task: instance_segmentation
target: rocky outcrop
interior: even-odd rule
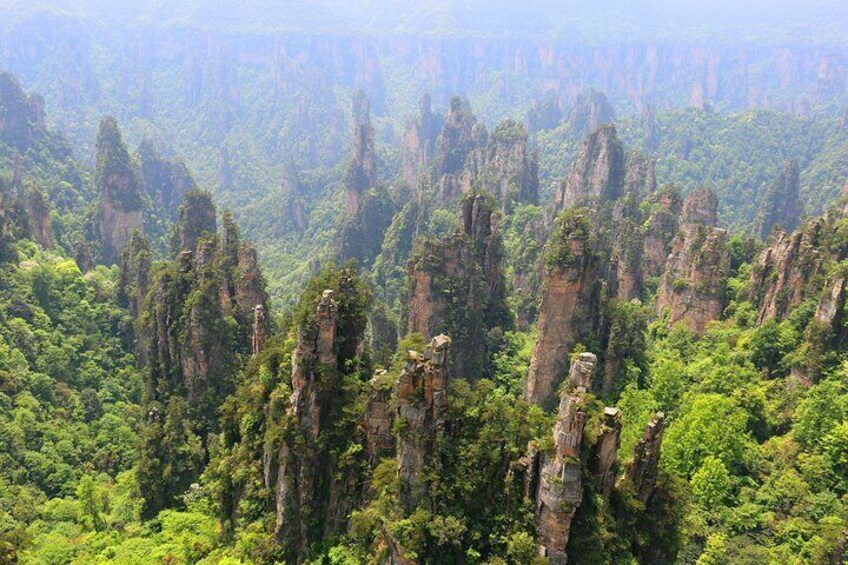
[[[121,276],[118,291],[119,304],[128,309],[134,320],[139,320],[144,308],[144,304],[150,285],[152,255],[148,241],[140,232],[135,232],[122,252],[121,263]],[[141,364],[146,366],[146,360],[142,357]],[[139,348],[139,354],[143,354],[143,348]]]
[[[395,415],[392,403],[392,395],[394,386],[385,370],[375,375],[368,384],[367,403],[365,411],[365,419],[364,423],[366,443],[370,463],[373,467],[383,458],[394,452],[396,441],[393,431],[393,426]]]
[[[277,456],[279,468],[274,488],[276,500],[276,536],[288,544],[290,553],[305,556],[309,540],[302,512],[318,517],[326,506],[326,497],[321,495],[319,475],[326,473],[327,469],[321,469],[321,453],[318,448],[319,435],[326,418],[334,390],[321,386],[322,372],[335,373],[338,361],[335,346],[337,327],[337,311],[333,290],[325,290],[317,304],[314,322],[299,329],[297,346],[292,356],[291,384],[292,390],[288,411],[293,422],[293,436],[291,440],[281,442]]]
[[[176,212],[186,193],[197,188],[196,184],[185,164],[181,161],[167,158],[162,156],[162,152],[151,139],[145,139],[138,148],[138,158],[140,167],[141,181],[144,190],[152,202],[174,221]]]
[[[32,146],[35,141],[46,134],[46,124],[43,99],[37,94],[27,95],[13,76],[5,72],[0,72],[0,142],[15,148],[22,153]]]
[[[530,133],[534,134],[540,131],[556,128],[562,120],[563,115],[560,101],[558,96],[554,93],[548,93],[544,98],[534,100],[532,105],[527,115],[527,122]]]
[[[641,255],[641,267],[643,280],[661,276],[670,251],[670,246],[677,232],[682,208],[682,202],[679,192],[673,188],[663,188],[652,194],[649,201],[650,209],[644,228],[645,233],[643,247]]]
[[[432,112],[430,95],[424,94],[419,101],[419,112],[417,120],[408,122],[403,136],[401,150],[401,169],[403,178],[409,188],[419,190],[421,177],[426,173],[434,157],[436,149],[436,143],[444,122],[442,118]]]
[[[197,418],[197,428],[205,433],[215,420],[217,406],[232,389],[237,353],[247,355],[254,351],[255,333],[261,343],[263,328],[257,326],[255,307],[267,308],[267,298],[253,247],[239,242],[236,228],[229,215],[225,215],[224,230],[220,239],[215,232],[215,210],[207,193],[191,190],[181,208],[181,221],[177,228],[185,244],[177,259],[160,270],[148,284],[148,274],[151,260],[149,247],[141,237],[134,237],[124,257],[127,262],[122,271],[123,293],[128,304],[139,304],[149,286],[152,290],[144,302],[139,341],[140,356],[147,364],[146,383],[151,400],[164,401],[174,394],[186,397],[191,415]]]
[[[566,553],[572,520],[583,498],[581,447],[586,416],[584,404],[586,391],[590,387],[597,359],[593,353],[583,353],[573,363],[561,396],[554,432],[554,453],[543,455],[538,490],[536,496],[537,554],[548,559],[552,565],[564,565],[568,562]]]
[[[567,371],[572,348],[596,328],[600,298],[599,259],[587,213],[579,211],[565,211],[558,219],[548,255],[538,322],[539,338],[535,345],[528,373],[524,383],[524,396],[527,401],[540,405],[546,404],[552,397]]]
[[[529,153],[527,145],[527,133],[522,125],[514,120],[508,119],[500,123],[489,137],[482,174],[475,184],[493,194],[503,210],[509,210],[515,202],[537,204],[539,185],[537,155]]]
[[[411,351],[407,355],[407,363],[400,376],[396,385],[397,408],[396,417],[400,423],[397,448],[400,484],[400,501],[407,511],[411,511],[425,500],[428,485],[426,474],[439,471],[436,447],[446,424],[449,380],[448,361],[451,339],[444,335],[433,337],[423,354]]]
[[[487,346],[487,334],[495,328],[508,329],[512,322],[505,300],[505,287],[502,270],[502,246],[498,223],[500,216],[490,195],[468,194],[463,201],[460,225],[456,232],[440,241],[426,240],[418,244],[407,265],[408,299],[407,331],[423,334],[428,339],[440,333],[456,334],[453,345],[452,365],[457,375],[472,379],[481,376],[489,361]]]
[[[701,188],[691,192],[684,202],[682,208],[681,225],[691,224],[700,224],[711,227],[715,226],[717,222],[717,215],[718,201],[717,197],[713,191],[707,188]]]
[[[123,141],[116,120],[110,116],[101,120],[97,141],[97,151],[96,184],[101,198],[99,224],[101,239],[101,257],[104,263],[111,264],[116,262],[122,250],[135,230],[144,232],[143,215],[144,198],[138,176]]]
[[[801,212],[799,200],[800,180],[800,171],[798,161],[794,159],[785,165],[776,182],[769,187],[764,196],[756,222],[754,232],[761,240],[765,241],[774,227],[778,226],[788,232],[794,230],[797,225]]]
[[[198,242],[202,239],[208,240],[215,237],[217,230],[216,210],[210,193],[197,189],[193,189],[186,193],[179,207],[176,229],[176,240],[174,248],[179,251],[185,250],[196,251]]]
[[[45,249],[53,249],[53,235],[52,224],[49,205],[42,192],[35,185],[30,185],[25,190],[23,196],[29,228],[30,236]]]
[[[254,308],[254,318],[252,340],[252,352],[254,356],[261,352],[267,338],[267,321],[265,311],[265,307],[261,304],[257,304]]]
[[[703,333],[708,323],[719,318],[723,309],[724,279],[729,274],[730,260],[726,230],[715,228],[717,201],[715,195],[708,188],[692,192],[684,204],[680,229],[672,244],[656,299],[656,311],[659,316],[667,311],[669,324],[683,323],[694,333]]]
[[[656,116],[656,108],[651,104],[647,104],[640,115],[640,122],[642,127],[643,137],[645,141],[645,147],[650,151],[654,151],[660,146],[661,138],[660,128],[658,120]]]
[[[346,206],[345,210],[348,217],[356,216],[359,211],[362,197],[370,189],[375,186],[376,174],[374,138],[374,132],[370,119],[370,106],[366,97],[360,90],[354,96],[353,109],[354,119],[353,128],[354,136],[352,153],[348,162],[345,180]]]
[[[590,205],[619,198],[624,192],[626,168],[624,147],[619,140],[614,125],[605,125],[586,139],[578,151],[576,160],[567,177],[558,190],[556,198],[557,207],[568,208],[580,205]]]
[[[470,185],[470,175],[467,170],[479,170],[479,165],[486,142],[485,127],[477,124],[476,120],[466,102],[458,97],[453,97],[450,102],[450,107],[438,139],[431,182],[435,189],[435,196],[438,204],[447,205],[456,200]],[[478,167],[466,166],[466,161],[476,148]]]
[[[624,477],[632,486],[634,494],[644,505],[649,502],[654,493],[658,476],[658,468],[664,429],[664,414],[659,411],[646,428],[642,437],[635,446],[633,460],[627,465]]]
[[[608,498],[616,483],[618,476],[618,468],[617,455],[620,444],[620,437],[622,426],[622,421],[620,409],[607,406],[604,410],[604,419],[595,444],[592,448],[591,457],[588,467],[595,480],[595,491]]]
[[[450,100],[450,106],[443,125],[438,141],[436,156],[434,163],[434,181],[436,182],[445,175],[459,175],[463,169],[466,156],[474,146],[472,135],[472,131],[476,123],[476,119],[467,105],[460,97],[456,96]]]
[[[233,299],[238,315],[248,318],[257,305],[266,306],[265,282],[259,267],[258,256],[255,248],[248,244],[242,244],[238,250],[237,268],[234,278],[234,292]]]
[[[603,92],[590,88],[581,92],[577,97],[569,111],[566,122],[573,137],[578,139],[594,133],[603,125],[615,121],[615,111]]]
[[[791,309],[799,304],[815,290],[813,283],[827,256],[819,248],[827,229],[826,222],[822,217],[811,221],[791,234],[780,231],[774,232],[753,264],[749,281],[750,295],[754,303],[759,305],[758,325],[769,319],[782,320],[788,315]]]
[[[354,136],[353,151],[348,163],[344,184],[346,193],[346,212],[340,232],[340,258],[342,262],[351,259],[355,259],[365,265],[370,265],[380,252],[384,233],[390,223],[395,211],[393,203],[384,187],[376,185],[376,173],[374,139],[374,133],[370,120],[370,111],[368,102],[363,93],[359,92],[354,96]]]
[[[315,287],[306,291],[298,308],[299,315],[294,326],[296,344],[291,359],[291,392],[288,399],[269,397],[266,401],[271,409],[265,412],[269,432],[263,437],[261,454],[254,455],[263,462],[265,486],[274,494],[276,519],[275,534],[284,560],[288,563],[305,563],[314,544],[344,531],[351,513],[362,500],[367,482],[365,471],[368,467],[367,434],[362,420],[349,418],[364,409],[366,393],[352,392],[349,386],[368,367],[359,361],[365,330],[363,302],[368,302],[363,287],[352,270],[343,268],[325,280],[333,285],[317,295]]]

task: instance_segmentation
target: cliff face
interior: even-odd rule
[[[0,141],[24,153],[37,139],[45,135],[46,131],[43,99],[37,95],[28,96],[21,87],[13,76],[4,72],[0,72]]]
[[[370,465],[375,466],[382,458],[393,454],[396,446],[396,439],[393,432],[393,426],[395,419],[392,400],[393,387],[384,370],[369,381],[368,388],[364,422],[366,446],[368,452]]]
[[[306,293],[302,306],[311,309],[310,314],[296,323],[296,345],[291,357],[291,393],[287,399],[269,399],[277,416],[267,412],[269,430],[264,439],[262,459],[264,465],[266,486],[273,493],[276,516],[275,534],[287,562],[301,563],[306,560],[313,545],[331,535],[344,531],[350,514],[362,500],[366,478],[363,473],[373,459],[384,453],[386,437],[391,425],[385,382],[372,390],[371,407],[363,412],[367,421],[351,420],[347,415],[360,409],[355,406],[360,397],[352,394],[348,387],[351,372],[367,368],[358,364],[357,355],[363,344],[365,326],[359,292],[354,273],[343,268],[332,289],[326,289],[318,296]],[[347,457],[341,446],[366,447]]]
[[[195,251],[200,238],[210,239],[214,237],[217,231],[216,211],[210,193],[195,189],[185,194],[179,209],[176,230],[177,241],[174,250],[182,250]]]
[[[163,210],[172,219],[176,219],[176,214],[174,214],[186,193],[197,188],[197,185],[183,162],[163,157],[153,141],[146,138],[139,147],[138,152],[141,180],[144,191],[155,205]]]
[[[511,471],[523,482],[524,496],[534,502],[536,509],[536,554],[547,558],[552,565],[564,565],[568,562],[569,542],[573,524],[586,495],[598,495],[614,506],[611,497],[614,491],[632,493],[646,506],[655,493],[663,430],[663,413],[658,413],[645,430],[643,437],[635,447],[632,461],[622,470],[617,459],[623,422],[620,411],[613,407],[606,407],[600,415],[587,394],[593,381],[598,361],[593,353],[582,353],[576,357],[560,390],[560,402],[553,430],[553,447],[541,452],[531,443],[527,454],[511,464]],[[600,426],[590,434],[583,433],[588,421],[597,422],[600,417]]]
[[[177,258],[151,273],[151,252],[140,231],[135,233],[123,253],[119,297],[138,318],[138,358],[144,369],[143,377],[146,390],[146,407],[151,414],[177,402],[184,407],[187,428],[204,446],[209,433],[216,431],[220,404],[235,390],[235,375],[243,358],[259,350],[267,332],[267,321],[264,317],[267,299],[254,252],[249,246],[240,243],[231,218],[225,217],[223,234],[220,238],[214,231],[215,211],[208,194],[193,190],[185,196],[187,200],[197,196],[197,207],[186,201],[181,208],[181,219],[176,231],[181,234],[191,234]],[[150,494],[151,503],[145,505],[145,515],[151,515],[172,504],[184,491],[179,490],[184,482],[196,479],[191,469],[182,474],[174,473],[166,477],[149,477],[140,485],[146,500]],[[141,449],[142,456],[152,460],[173,449],[179,451],[182,446],[163,443],[168,440],[151,435]],[[156,430],[159,422],[154,418],[146,422],[146,429]],[[191,217],[192,210],[199,211],[203,217]],[[160,490],[167,494],[152,496],[153,490]]]
[[[799,200],[800,180],[800,172],[797,160],[793,160],[785,165],[776,182],[769,187],[764,196],[760,211],[758,215],[754,232],[759,238],[765,241],[775,226],[779,226],[787,232],[794,230],[797,225],[801,212]]]
[[[450,99],[450,106],[439,137],[436,156],[434,164],[434,180],[437,184],[440,178],[446,175],[459,175],[462,171],[466,157],[474,145],[472,141],[472,130],[477,121],[464,101],[457,96]]]
[[[150,285],[152,254],[147,240],[140,232],[135,232],[122,252],[121,263],[121,277],[118,289],[118,297],[120,305],[128,309],[133,319],[138,321],[144,310],[144,304]],[[137,347],[140,358],[140,364],[146,365],[147,361],[143,354],[143,348]]]
[[[345,181],[346,201],[346,214],[350,217],[355,216],[359,211],[362,198],[365,192],[374,187],[376,167],[375,162],[374,133],[370,120],[370,105],[364,94],[360,90],[354,97],[353,150],[347,168]]]
[[[669,315],[669,324],[684,323],[695,333],[703,333],[708,323],[719,318],[723,308],[724,277],[729,274],[730,260],[726,230],[715,228],[717,200],[714,194],[708,188],[692,192],[684,204],[680,231],[673,242],[657,295],[656,311],[659,316],[666,310]]]
[[[604,496],[609,497],[616,483],[618,472],[617,454],[620,446],[620,437],[622,426],[622,418],[619,408],[605,407],[603,423],[595,444],[592,449],[588,469],[594,477],[596,491]]]
[[[658,468],[664,429],[664,414],[660,411],[647,426],[641,438],[635,447],[633,460],[628,464],[623,478],[631,483],[636,495],[642,503],[647,504],[654,493],[658,476]]]
[[[317,516],[326,506],[319,489],[318,478],[321,463],[317,444],[322,427],[327,416],[332,390],[323,389],[319,384],[322,370],[335,375],[338,360],[335,348],[337,325],[337,315],[333,290],[326,290],[317,305],[314,325],[302,328],[298,336],[297,346],[292,356],[292,369],[291,374],[292,392],[288,410],[293,421],[294,432],[301,441],[281,441],[278,455],[279,467],[275,489],[277,517],[277,536],[288,544],[290,553],[304,555],[308,547],[307,525],[300,517],[301,512],[313,511]]]
[[[437,443],[444,431],[447,414],[448,389],[449,383],[448,360],[451,341],[446,335],[440,335],[433,338],[423,354],[409,351],[407,363],[396,384],[397,409],[396,418],[401,424],[397,444],[400,484],[400,501],[407,511],[411,511],[423,501],[427,494],[428,483],[426,478],[427,472],[438,472]]]
[[[100,194],[100,217],[101,253],[102,259],[107,265],[117,261],[121,251],[135,230],[144,231],[142,211],[144,203],[141,186],[136,171],[124,144],[116,121],[110,116],[101,121],[97,142],[97,155],[96,184]]]
[[[490,135],[484,125],[477,122],[465,102],[458,98],[453,98],[439,139],[432,181],[435,201],[440,205],[449,205],[463,194],[481,190],[489,191],[503,210],[510,210],[515,203],[538,203],[538,165],[536,155],[528,150],[528,135],[523,125],[511,119],[503,120]]]
[[[603,200],[612,201],[623,195],[626,169],[624,147],[618,139],[614,125],[607,125],[602,127],[586,139],[579,150],[575,161],[568,176],[561,185],[556,197],[556,204],[563,209],[581,205],[589,205]]]
[[[565,212],[558,220],[548,257],[538,321],[539,338],[534,348],[529,370],[524,385],[524,398],[535,404],[546,404],[567,372],[572,348],[596,328],[598,311],[600,304],[600,281],[598,275],[599,259],[587,214],[581,211]]]
[[[815,276],[820,270],[825,258],[818,248],[826,230],[824,219],[817,219],[809,222],[791,234],[780,231],[773,233],[753,265],[749,283],[752,298],[759,307],[758,324],[770,319],[782,320],[787,316],[791,308],[801,303],[808,295]]]
[[[645,236],[641,258],[641,267],[643,279],[660,276],[664,269],[670,250],[671,243],[676,234],[682,208],[682,203],[680,195],[675,189],[663,189],[650,196],[650,209],[645,228]]]
[[[597,360],[594,354],[584,352],[573,364],[569,372],[567,385],[561,397],[554,432],[554,452],[542,460],[538,492],[536,496],[537,514],[537,555],[549,558],[551,565],[564,565],[568,562],[566,553],[572,520],[583,498],[581,447],[586,416],[584,405],[586,392],[591,385],[592,378]]]
[[[363,93],[359,92],[354,97],[354,136],[353,151],[348,163],[344,184],[346,193],[346,205],[345,216],[340,232],[341,260],[356,259],[362,264],[369,265],[380,252],[384,232],[388,227],[394,214],[394,205],[384,187],[376,185],[376,175],[374,135],[370,120],[370,106]]]
[[[503,209],[509,209],[514,202],[537,204],[539,187],[537,158],[535,154],[528,154],[527,133],[521,124],[513,120],[505,120],[498,125],[489,137],[482,177],[477,184],[493,194]]]
[[[512,323],[505,300],[505,290],[502,269],[502,245],[498,227],[499,215],[490,196],[472,193],[463,200],[461,222],[458,231],[441,241],[423,241],[414,252],[407,266],[407,277],[409,286],[407,331],[422,333],[427,339],[443,332],[454,336],[452,363],[457,374],[467,378],[477,378],[488,364],[487,333],[495,327],[510,328]]]
[[[420,192],[420,183],[422,178],[426,173],[434,157],[439,134],[444,124],[443,118],[433,113],[431,107],[431,97],[427,93],[419,100],[419,111],[417,120],[408,122],[403,136],[401,150],[401,162],[402,176],[409,188]]]
[[[526,121],[531,133],[552,129],[559,125],[563,117],[561,103],[559,97],[555,94],[549,93],[542,98],[534,100],[530,110],[529,109]]]
[[[615,112],[604,93],[590,88],[579,93],[567,115],[566,122],[573,137],[580,138],[595,132],[604,124],[615,121]]]
[[[24,201],[24,205],[26,210],[30,234],[34,240],[40,244],[44,249],[53,249],[53,235],[52,224],[49,205],[42,192],[32,185],[25,190],[23,195]]]

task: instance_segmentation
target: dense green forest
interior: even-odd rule
[[[0,565],[287,564],[295,565],[842,564],[848,557],[848,103],[843,36],[825,19],[827,1],[787,24],[780,6],[766,19],[753,4],[735,15],[734,25],[759,21],[745,38],[696,7],[606,1],[589,11],[550,5],[427,3],[384,10],[320,0],[289,19],[254,2],[237,11],[227,2],[110,6],[103,3],[0,4],[0,112],[0,436]],[[797,25],[821,31],[815,40],[788,41]],[[352,24],[372,29],[373,38],[348,33]],[[583,43],[561,39],[577,29]]]

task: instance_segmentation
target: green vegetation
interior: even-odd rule
[[[433,24],[433,36],[413,50],[392,35],[389,44],[311,35],[280,38],[274,49],[241,40],[274,27],[251,1],[236,15],[227,1],[202,9],[203,37],[183,25],[201,5],[194,2],[158,7],[170,22],[150,66],[136,65],[147,40],[112,50],[122,18],[152,18],[146,5],[120,6],[89,34],[74,35],[75,19],[57,13],[0,23],[0,33],[21,24],[31,42],[3,44],[10,61],[25,61],[27,84],[62,84],[46,101],[0,72],[0,521],[0,565],[378,565],[401,555],[422,565],[550,565],[538,552],[542,496],[556,501],[556,520],[570,515],[569,563],[838,565],[848,559],[848,291],[848,208],[809,225],[780,273],[758,261],[763,244],[748,237],[765,192],[788,159],[799,159],[804,211],[817,215],[836,201],[848,175],[848,126],[832,111],[846,99],[836,69],[822,68],[809,109],[800,82],[775,99],[774,108],[797,102],[803,116],[775,110],[741,110],[740,90],[711,105],[680,109],[696,70],[680,70],[649,113],[616,120],[623,142],[651,153],[662,188],[650,195],[630,193],[591,209],[551,210],[547,193],[539,205],[519,203],[516,179],[485,179],[486,152],[526,138],[525,126],[511,119],[490,130],[490,145],[473,148],[462,126],[444,130],[455,144],[413,154],[400,140],[417,91],[426,86],[468,126],[534,111],[527,152],[536,151],[545,190],[567,174],[580,141],[562,115],[558,93],[538,91],[557,82],[558,44],[529,58],[505,40],[493,64],[487,36],[510,23],[522,33],[540,26],[499,1],[485,8],[425,2],[400,23],[384,13],[370,23],[382,33]],[[659,281],[680,217],[680,195],[707,183],[716,190],[731,261],[714,288],[695,272],[710,264],[707,227],[687,228],[693,253],[680,274]],[[368,89],[373,106],[377,180],[363,189],[357,216],[344,217],[346,179],[353,84]],[[655,301],[668,285],[687,300],[684,316],[704,314],[699,300],[715,300],[721,313],[700,336],[655,313]],[[552,302],[542,324],[579,334],[569,352],[537,323],[546,276],[555,270],[559,294],[592,302],[583,321]],[[562,411],[526,401],[528,368],[541,355],[562,356],[552,387],[565,394]],[[123,246],[102,266],[102,191],[124,212],[143,213],[143,231],[116,225]],[[599,359],[587,387],[563,384],[570,367],[586,351]],[[339,3],[331,0],[294,17],[304,29],[314,29]],[[766,90],[776,77],[755,57],[746,80]],[[765,283],[789,282],[773,299],[778,315],[765,310]],[[68,49],[45,48],[44,26],[54,27]],[[45,124],[44,104],[71,135],[71,142]],[[502,180],[509,194],[500,206],[486,191]],[[595,29],[587,12],[575,10],[575,29]],[[478,44],[459,32],[480,16]],[[613,64],[599,44],[591,49],[601,68]],[[442,342],[423,332],[450,336],[450,353],[441,359]],[[406,334],[416,316],[435,327]],[[184,155],[202,182],[197,185],[173,149]],[[615,20],[606,29],[625,35],[632,24]],[[435,173],[438,167],[453,175],[450,188]],[[365,22],[369,9],[349,7]],[[455,59],[429,53],[434,44]],[[219,26],[245,35],[220,36]],[[218,215],[215,202],[234,211]]]

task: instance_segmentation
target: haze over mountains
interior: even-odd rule
[[[500,565],[769,563],[839,565],[848,558],[848,5],[841,1],[390,1],[0,1],[0,437],[0,564],[139,565]]]

